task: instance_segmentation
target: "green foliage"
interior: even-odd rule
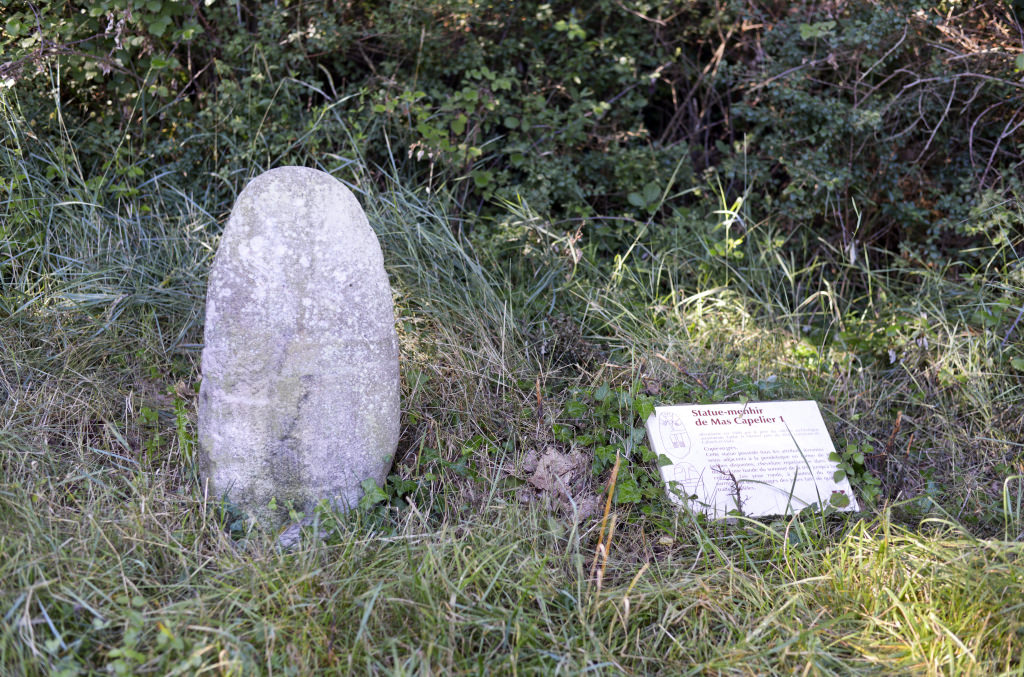
[[[549,220],[572,220],[590,252],[613,256],[629,246],[643,227],[667,231],[694,206],[694,186],[717,189],[728,206],[740,195],[753,201],[755,220],[770,213],[785,232],[805,226],[844,249],[873,243],[927,266],[979,241],[1000,211],[987,207],[1022,187],[1022,153],[1011,134],[1020,99],[1014,60],[997,35],[1016,35],[1017,19],[992,0],[972,12],[946,12],[941,5],[878,2],[804,7],[786,13],[758,0],[651,2],[632,7],[605,0],[582,6],[512,0],[372,3],[133,0],[9,2],[0,36],[0,78],[18,92],[27,120],[60,122],[77,147],[87,189],[126,198],[143,177],[166,171],[216,199],[230,198],[249,175],[284,162],[345,168],[357,154],[370,166],[391,167],[433,191],[450,191],[463,212],[496,217],[503,202],[525,203]],[[739,256],[743,223],[711,252],[717,256]],[[503,224],[475,220],[472,226],[500,236]],[[59,119],[50,116],[54,97],[63,105]]]
[[[359,502],[359,509],[364,510],[369,510],[375,505],[388,500],[388,496],[378,485],[374,479],[369,478],[360,483],[364,493]]]
[[[553,426],[554,437],[559,441],[576,444],[589,449],[593,455],[592,470],[595,475],[606,475],[618,459],[620,465],[613,502],[617,504],[642,504],[643,512],[650,512],[651,503],[664,496],[664,488],[656,467],[669,462],[663,457],[659,458],[644,442],[646,436],[645,421],[654,411],[654,400],[647,395],[637,394],[638,383],[628,387],[614,386],[605,383],[592,390],[582,390],[564,406],[560,420],[566,422]]]
[[[858,444],[849,441],[842,450],[829,454],[829,460],[837,463],[837,469],[834,474],[834,479],[837,483],[843,479],[848,479],[865,503],[870,507],[875,506],[881,494],[881,481],[866,469],[866,458],[874,453],[874,448],[869,444]],[[841,507],[842,499],[833,495],[831,504]]]
[[[650,177],[672,169],[686,147],[657,147],[651,144],[643,118],[658,71],[671,62],[686,36],[695,37],[699,26],[697,5],[689,3],[672,18],[674,30],[659,40],[652,38],[650,22],[612,2],[600,1],[581,9],[567,9],[554,4],[496,2],[464,7],[456,26],[445,26],[443,18],[453,7],[435,3],[425,10],[425,22],[408,27],[406,40],[418,50],[395,64],[400,69],[416,63],[415,76],[386,81],[374,97],[374,108],[432,177],[436,173],[463,181],[458,189],[464,200],[524,200],[541,212],[558,216],[581,216],[619,211],[647,213],[659,190]],[[458,51],[433,50],[430,44],[458,44]],[[650,7],[653,14],[667,13],[668,7]],[[404,6],[396,11],[418,16]]]
[[[61,58],[65,86],[71,89],[82,105],[107,97],[117,97],[119,102],[127,103],[139,96],[149,95],[165,101],[184,84],[182,80],[183,68],[175,53],[187,48],[198,37],[204,33],[195,4],[181,0],[102,0],[86,3],[69,0],[54,0],[42,3],[14,0],[5,6],[0,56],[18,57],[4,65],[7,78],[34,77],[47,61],[57,57]]]
[[[147,406],[142,406],[139,411],[138,418],[140,433],[144,439],[144,444],[148,461],[152,464],[161,446],[164,444],[164,440],[159,430],[158,423],[158,415],[155,410]]]
[[[190,405],[183,398],[176,396],[173,403],[178,446],[184,462],[191,467],[195,465],[195,435],[192,430]]]
[[[1012,60],[993,37],[1004,28],[1016,34],[1015,19],[995,3],[980,3],[974,13],[918,3],[848,3],[839,8],[779,15],[767,3],[747,2],[741,13],[765,28],[744,46],[758,50],[757,66],[741,69],[746,95],[732,109],[745,136],[743,151],[727,155],[718,169],[733,182],[757,176],[766,210],[815,228],[834,222],[825,235],[847,247],[870,242],[925,262],[941,261],[972,239],[963,227],[977,198],[990,188],[1004,194],[1021,189],[1021,149],[1005,136],[1019,110],[1020,91],[1012,72]]]

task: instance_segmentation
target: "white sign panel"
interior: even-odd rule
[[[685,405],[657,407],[647,422],[648,437],[654,451],[667,457],[672,463],[660,469],[672,501],[715,518],[738,514],[753,516],[793,514],[813,504],[825,506],[831,503],[840,509],[854,511],[859,509],[847,479],[833,480],[838,465],[828,458],[835,449],[815,401],[786,401],[737,404]],[[834,492],[844,494],[849,503],[839,508],[844,501],[831,501]]]

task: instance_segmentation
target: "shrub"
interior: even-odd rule
[[[41,127],[63,124],[97,190],[123,186],[126,174],[166,175],[217,205],[230,198],[249,175],[273,165],[294,162],[341,170],[357,156],[434,191],[451,191],[470,224],[502,211],[501,202],[524,202],[551,221],[570,220],[593,252],[612,256],[630,245],[645,221],[656,231],[693,207],[696,186],[719,188],[729,201],[746,195],[756,220],[768,215],[784,231],[806,226],[837,248],[877,245],[924,264],[977,242],[979,208],[1021,190],[1024,152],[1017,139],[1024,102],[1017,72],[1024,64],[1012,42],[1021,26],[1012,6],[991,0],[979,3],[862,1],[804,5],[752,0],[654,0],[629,4],[600,0],[581,7],[565,2],[410,0],[387,3],[282,0],[278,3],[164,0],[10,2],[4,14],[0,78],[17,91],[25,119]],[[500,233],[500,224],[490,223],[484,234]]]

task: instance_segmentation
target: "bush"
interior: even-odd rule
[[[742,77],[743,101],[733,108],[737,125],[747,136],[745,155],[735,154],[722,163],[723,173],[734,179],[742,173],[757,178],[769,209],[793,222],[811,224],[838,245],[869,244],[928,260],[951,256],[970,242],[964,222],[983,193],[995,191],[1003,195],[1021,191],[1022,146],[1010,139],[1024,100],[1013,53],[1007,48],[1009,36],[1019,35],[1019,21],[1002,3],[912,3],[858,2],[827,6],[816,12],[773,13],[767,3],[749,3],[744,19],[762,27],[746,40],[747,64]]]
[[[551,221],[569,220],[596,254],[612,255],[628,247],[647,220],[655,231],[679,220],[694,205],[694,187],[719,187],[728,201],[744,195],[756,221],[770,214],[778,227],[790,231],[807,226],[835,247],[880,246],[921,263],[952,256],[976,241],[978,208],[1021,190],[1022,148],[1015,133],[1024,104],[1017,71],[1024,63],[1010,46],[1021,25],[1011,8],[997,1],[896,3],[869,1],[794,6],[758,0],[656,0],[628,5],[600,0],[582,8],[566,2],[414,0],[386,3],[281,0],[277,3],[163,0],[52,0],[43,3],[11,2],[4,16],[0,77],[17,92],[26,120],[51,127],[55,91],[61,120],[97,189],[124,189],[127,175],[165,175],[217,205],[226,204],[248,176],[274,165],[297,162],[340,171],[357,156],[432,190],[451,191],[469,223],[501,212],[501,202],[524,202]],[[483,235],[500,233],[500,224],[489,224]]]

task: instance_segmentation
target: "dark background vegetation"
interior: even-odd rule
[[[488,219],[503,201],[523,202],[564,229],[580,229],[585,252],[613,254],[632,241],[640,224],[651,218],[656,238],[692,226],[699,188],[745,199],[755,220],[769,214],[789,232],[804,229],[841,249],[871,244],[922,266],[963,260],[981,232],[1005,227],[1004,198],[1019,193],[1024,172],[1024,92],[1020,6],[1011,2],[764,2],[749,0],[566,3],[408,0],[398,2],[131,0],[14,2],[3,9],[2,78],[16,81],[26,121],[40,136],[60,124],[77,149],[92,191],[131,191],[125,175],[175,175],[175,182],[225,205],[249,176],[270,166],[296,162],[336,169],[356,153],[419,184],[453,193],[463,228],[491,235],[502,226]],[[54,97],[62,104],[62,120],[52,116]]]

